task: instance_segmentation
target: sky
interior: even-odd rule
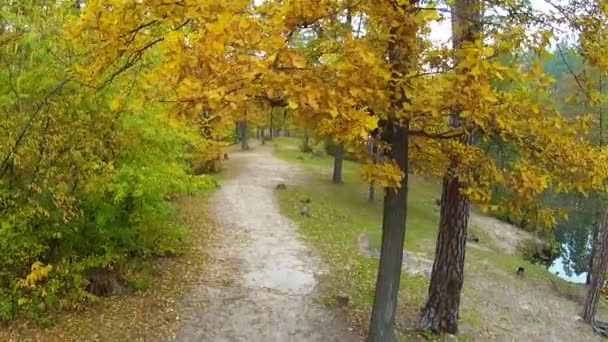
[[[431,23],[431,31],[430,38],[432,42],[436,44],[440,44],[449,42],[451,35],[451,26],[449,14],[444,21],[439,22],[435,22]],[[540,12],[547,13],[551,13],[555,11],[555,9],[547,1],[543,0],[531,0],[532,7]],[[552,1],[555,3],[559,3],[563,1],[556,0],[558,1]]]

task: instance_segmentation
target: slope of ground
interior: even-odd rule
[[[516,243],[532,237],[516,228],[489,217],[473,213],[470,231],[479,237],[479,243],[468,243],[465,281],[461,310],[461,333],[458,338],[465,340],[548,341],[593,341],[599,339],[588,326],[578,320],[584,288],[567,283],[549,273],[542,267],[527,263],[515,253]],[[335,296],[344,293],[350,297],[349,316],[361,331],[365,330],[372,299],[378,261],[361,253],[360,241],[362,236],[369,237],[369,249],[378,248],[380,240],[381,198],[372,203],[365,202],[367,185],[359,180],[354,163],[345,162],[343,185],[330,184],[332,159],[315,157],[296,151],[297,141],[282,138],[273,140],[276,155],[308,171],[309,179],[305,186],[291,187],[277,194],[284,212],[298,223],[303,234],[317,249],[324,260],[331,265],[331,270],[320,279],[326,305],[335,305]],[[422,338],[414,332],[417,313],[424,300],[434,251],[434,243],[439,212],[433,201],[439,196],[439,184],[416,177],[410,177],[408,223],[406,235],[406,254],[399,298],[398,325],[408,340]],[[515,271],[520,265],[526,268],[524,279],[515,276]],[[310,215],[300,215],[304,208]]]

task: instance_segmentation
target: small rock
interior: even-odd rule
[[[467,234],[466,239],[466,241],[470,242],[477,243],[479,242],[479,238],[476,235],[472,234]]]
[[[276,189],[279,190],[283,190],[287,189],[287,186],[283,183],[278,183],[280,184],[276,185]]]
[[[310,211],[309,207],[305,206],[301,208],[300,209],[300,213],[301,215],[306,217],[310,217]]]
[[[311,203],[311,199],[310,198],[307,198],[300,200],[300,203],[304,203],[309,204]]]

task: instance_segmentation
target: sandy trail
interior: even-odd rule
[[[210,199],[211,212],[218,221],[220,237],[213,247],[209,270],[202,278],[193,296],[204,298],[202,305],[203,309],[191,310],[182,318],[183,324],[177,335],[177,341],[360,341],[359,337],[350,331],[343,321],[317,303],[314,298],[315,276],[323,267],[319,260],[303,242],[298,235],[295,224],[280,214],[278,204],[273,195],[274,187],[279,183],[291,184],[299,173],[294,167],[272,156],[267,148],[257,148],[253,151],[232,153],[229,168],[235,173]]]

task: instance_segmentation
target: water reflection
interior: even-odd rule
[[[579,198],[569,203],[574,207],[569,210],[569,218],[558,223],[554,231],[554,237],[560,246],[559,255],[549,268],[549,271],[563,279],[577,283],[585,283],[591,250],[593,230],[596,224],[595,209],[594,204],[589,198]]]
[[[553,264],[548,268],[548,271],[554,274],[563,279],[574,283],[578,283],[583,284],[586,282],[587,272],[583,272],[577,273],[572,266],[570,261],[569,254],[565,255],[562,254],[554,260]],[[562,247],[564,253],[568,253],[568,247],[565,243]]]

